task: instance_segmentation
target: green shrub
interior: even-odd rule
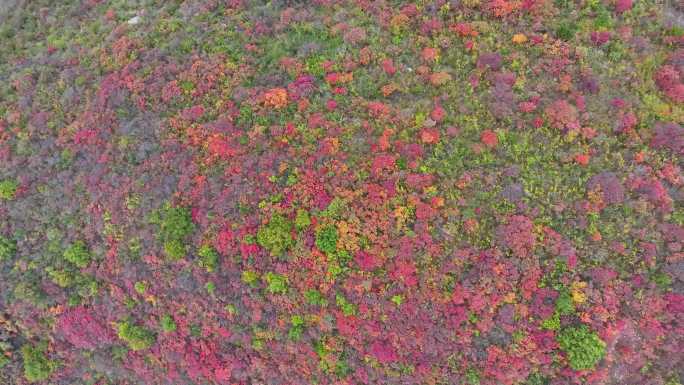
[[[304,296],[308,304],[313,305],[323,306],[327,306],[327,301],[323,295],[317,290],[313,289],[310,289],[305,292]]]
[[[310,226],[311,222],[310,217],[308,211],[307,211],[303,209],[299,209],[297,212],[295,220],[295,226],[298,231],[301,231],[306,229]]]
[[[584,370],[593,369],[598,362],[602,359],[605,353],[605,342],[601,340],[595,332],[590,331],[586,324],[579,327],[569,327],[562,330],[556,337],[560,347],[567,355],[570,366],[575,370]]]
[[[21,351],[24,367],[24,377],[30,382],[34,382],[46,380],[50,375],[56,366],[54,362],[50,360],[46,357],[47,343],[42,343],[36,346],[26,345],[22,346]]]
[[[570,292],[566,289],[561,289],[558,297],[556,301],[556,312],[561,315],[569,315],[575,313],[575,307]]]
[[[49,268],[46,270],[51,279],[54,283],[60,287],[65,288],[69,287],[74,284],[76,278],[73,272],[66,270],[61,270]]]
[[[17,250],[17,242],[13,239],[7,238],[1,235],[0,236],[0,261],[13,258],[16,254]]]
[[[569,22],[561,22],[556,31],[557,38],[567,41],[571,40],[574,36],[576,32],[577,28],[576,24]]]
[[[293,340],[299,340],[304,330],[304,318],[300,315],[293,315],[291,318],[291,327],[288,333],[288,337]]]
[[[259,278],[259,274],[257,272],[249,270],[246,270],[242,272],[241,278],[243,282],[251,286],[254,286],[257,282]]]
[[[205,288],[210,295],[213,295],[216,289],[216,287],[215,283],[210,281],[206,283]]]
[[[169,333],[173,332],[177,329],[177,325],[173,319],[170,315],[167,314],[163,316],[162,317],[160,321],[161,327],[164,332]]]
[[[186,207],[174,207],[167,203],[159,212],[157,217],[153,218],[152,222],[159,225],[159,232],[158,237],[163,244],[164,252],[169,259],[174,261],[182,258],[187,254],[186,238],[194,231],[195,227],[192,221],[190,210]]]
[[[186,255],[187,249],[185,244],[182,240],[176,239],[172,239],[164,242],[164,251],[166,255],[170,260],[174,261],[182,259]]]
[[[316,234],[315,245],[322,251],[328,255],[333,253],[336,251],[337,247],[338,234],[337,229],[334,225],[326,225],[318,230]]]
[[[331,218],[336,219],[340,217],[342,211],[346,204],[341,198],[335,197],[329,204],[327,208],[319,214],[322,217],[327,217]]]
[[[84,242],[79,240],[73,243],[64,251],[63,255],[66,260],[80,268],[85,268],[89,264],[91,260],[91,256],[89,251],[87,247]]]
[[[257,243],[269,251],[272,255],[276,256],[280,255],[291,247],[295,243],[291,235],[292,223],[283,216],[279,214],[274,214],[268,223],[260,228],[257,233]]]
[[[560,317],[558,312],[554,312],[554,314],[550,317],[542,321],[542,325],[541,323],[542,328],[550,330],[558,330],[560,327]]]
[[[267,286],[267,290],[272,294],[285,294],[287,290],[287,277],[283,275],[269,272],[264,275],[264,279],[266,280]]]
[[[39,307],[43,307],[46,305],[47,297],[40,287],[37,283],[32,281],[26,282],[20,282],[14,287],[13,294],[15,300],[26,301],[34,305]]]
[[[356,306],[352,303],[349,302],[343,295],[338,293],[336,296],[336,302],[337,306],[341,309],[344,315],[347,316],[355,315],[357,311]]]
[[[142,281],[137,281],[136,283],[135,281],[134,288],[135,290],[138,294],[143,295],[146,291],[148,287],[148,285],[146,282]]]
[[[148,348],[154,343],[156,339],[154,333],[140,326],[135,325],[129,321],[124,321],[117,324],[118,337],[127,343],[130,349],[136,351]]]
[[[205,244],[200,247],[198,254],[200,258],[199,265],[207,270],[207,272],[214,272],[218,265],[218,261],[219,257],[217,252],[209,245]]]
[[[541,374],[538,372],[532,372],[528,377],[526,383],[525,381],[525,385],[548,385],[549,381],[549,379],[545,377]]]
[[[18,183],[14,180],[10,179],[5,179],[0,182],[0,199],[9,200],[14,199],[18,187]]]
[[[1,369],[5,366],[11,362],[9,358],[4,355],[2,351],[0,351],[0,369]]]

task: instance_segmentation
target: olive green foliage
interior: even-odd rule
[[[243,282],[251,286],[254,286],[257,282],[259,278],[259,276],[257,272],[249,270],[246,270],[242,272],[241,278]]]
[[[340,217],[342,211],[345,206],[345,201],[337,197],[331,201],[326,209],[320,213],[320,216],[323,217],[335,218],[336,219]]]
[[[293,315],[291,318],[291,327],[288,333],[288,337],[293,340],[299,340],[304,330],[304,318],[300,315]]]
[[[561,315],[567,315],[575,313],[575,307],[573,303],[571,295],[567,289],[562,289],[560,292],[558,297],[556,301],[556,312]]]
[[[257,243],[269,251],[272,255],[277,256],[288,250],[294,243],[294,241],[291,235],[292,223],[283,216],[279,214],[274,214],[268,223],[260,228],[257,233]]]
[[[216,287],[215,283],[210,281],[206,283],[205,288],[210,295],[213,295],[216,289]]]
[[[90,263],[91,259],[91,255],[87,247],[84,242],[79,240],[73,243],[64,251],[63,256],[66,260],[80,268],[85,268]]]
[[[595,332],[590,331],[586,324],[579,327],[569,327],[562,330],[556,337],[560,347],[567,355],[570,367],[576,370],[584,370],[593,369],[598,362],[604,357],[606,344],[599,337]]]
[[[0,234],[0,261],[13,258],[16,254],[17,250],[17,244],[15,240],[10,238],[5,237]]]
[[[269,272],[264,275],[264,278],[267,284],[267,290],[272,294],[285,294],[287,290],[287,277],[283,275],[274,273],[273,272]]]
[[[50,268],[46,270],[52,281],[57,285],[63,288],[69,287],[73,285],[76,279],[76,275],[72,271],[55,269]]]
[[[327,301],[323,295],[317,290],[313,289],[310,289],[305,292],[304,296],[308,304],[322,306],[327,306]]]
[[[14,288],[13,295],[16,300],[26,301],[35,305],[36,306],[42,307],[46,305],[47,298],[45,294],[37,283],[33,282],[19,282]]]
[[[552,316],[542,321],[542,328],[550,330],[557,330],[561,327],[560,315],[570,315],[575,313],[575,307],[570,292],[564,287],[559,287],[559,294],[555,304],[555,310]]]
[[[554,312],[554,314],[550,317],[542,321],[542,325],[541,323],[542,328],[550,330],[558,330],[560,327],[560,317],[558,312]]]
[[[338,236],[337,228],[333,225],[326,225],[318,230],[316,234],[315,245],[322,251],[327,254],[331,254],[335,252],[337,248],[337,244]]]
[[[164,332],[169,333],[173,332],[177,329],[177,325],[173,319],[170,315],[166,314],[166,315],[162,316],[160,322],[161,327]]]
[[[336,296],[336,302],[337,306],[341,309],[344,315],[347,316],[355,315],[357,311],[356,306],[348,301],[343,295],[338,293]]]
[[[148,285],[146,282],[142,281],[139,281],[134,284],[134,288],[137,293],[141,295],[143,295],[146,291],[148,287]]]
[[[309,214],[306,210],[300,208],[297,212],[295,220],[295,226],[298,231],[300,231],[304,230],[310,226],[311,222]]]
[[[219,257],[217,252],[210,246],[205,244],[201,246],[198,252],[199,257],[200,257],[199,261],[199,265],[207,270],[207,272],[214,272],[218,265],[218,261]]]
[[[6,179],[1,181],[0,182],[0,199],[7,200],[11,200],[15,198],[16,192],[18,187],[18,183],[14,180],[10,179]]]
[[[525,385],[547,385],[549,382],[548,378],[545,377],[538,372],[535,372],[530,374],[526,381]]]
[[[187,252],[186,238],[195,230],[195,226],[192,221],[190,211],[187,207],[173,206],[167,203],[162,208],[153,219],[152,222],[159,224],[159,230],[158,237],[163,244],[164,250],[166,255],[170,260],[175,261],[183,258]]]
[[[560,24],[556,30],[556,35],[561,39],[566,41],[571,40],[574,36],[576,32],[577,26],[570,22],[565,21]]]
[[[30,382],[34,382],[43,381],[47,379],[55,368],[56,366],[55,362],[50,360],[46,357],[47,343],[42,343],[35,346],[27,345],[22,346],[21,351],[23,361],[25,378]]]
[[[124,321],[117,324],[118,337],[127,343],[130,349],[136,351],[148,348],[155,342],[155,337],[154,333],[140,326],[135,325],[130,321]]]

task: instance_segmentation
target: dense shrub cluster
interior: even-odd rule
[[[137,325],[128,320],[117,323],[117,329],[118,337],[126,343],[130,349],[135,351],[149,348],[155,341],[155,336],[153,332],[141,326]]]
[[[598,362],[604,357],[606,344],[595,333],[590,331],[585,325],[578,327],[569,327],[560,331],[556,337],[560,347],[567,355],[570,366],[576,370],[586,370],[593,369]]]
[[[35,346],[31,345],[26,345],[22,346],[21,351],[23,361],[25,378],[30,382],[34,382],[43,381],[47,379],[52,371],[55,369],[56,364],[48,359],[45,354],[47,347],[47,343],[41,343]]]
[[[163,249],[167,257],[171,260],[178,260],[184,257],[188,251],[187,238],[193,232],[195,227],[191,219],[190,211],[187,207],[173,206],[167,202],[157,214],[153,221],[158,224],[159,228],[158,236],[163,245]]]
[[[294,241],[291,234],[292,228],[292,223],[283,216],[279,214],[274,214],[270,219],[268,223],[262,226],[257,233],[257,240],[258,244],[268,250],[273,256],[279,256],[293,245]]]

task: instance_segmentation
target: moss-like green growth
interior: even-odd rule
[[[186,207],[175,207],[167,203],[151,221],[159,225],[159,232],[158,237],[163,244],[164,250],[166,255],[170,260],[175,261],[183,258],[187,252],[186,238],[194,231],[195,227],[192,221],[190,210]]]
[[[183,241],[178,239],[172,239],[165,242],[163,246],[165,253],[169,259],[174,261],[182,259],[185,255],[187,251],[187,247]]]
[[[327,217],[335,219],[339,218],[343,209],[345,206],[345,201],[337,197],[335,197],[329,204],[327,208],[319,214],[322,217]]]
[[[55,362],[50,360],[46,357],[47,343],[42,343],[36,346],[28,345],[22,346],[21,351],[24,367],[24,377],[30,382],[44,381],[48,378],[56,366]]]
[[[141,295],[143,295],[146,291],[148,287],[148,285],[146,282],[142,281],[138,281],[134,284],[134,288],[137,293]]]
[[[575,313],[575,307],[570,293],[566,288],[561,289],[558,297],[556,301],[556,312],[561,315],[569,315]]]
[[[199,265],[207,270],[207,272],[213,272],[217,268],[218,264],[219,257],[217,252],[209,245],[205,244],[206,245],[202,245],[198,251],[199,258]]]
[[[307,211],[303,209],[299,209],[297,212],[295,220],[295,228],[299,231],[301,231],[306,229],[310,226],[311,222],[310,217],[308,211]]]
[[[61,270],[49,268],[46,270],[52,281],[57,285],[63,288],[66,288],[72,286],[76,280],[76,276],[72,271],[66,270]]]
[[[36,282],[31,281],[27,282],[20,282],[14,287],[13,294],[14,299],[21,301],[26,301],[34,305],[42,308],[42,307],[46,306],[47,297],[40,287]]]
[[[354,304],[349,302],[343,295],[338,293],[336,296],[336,303],[337,305],[342,311],[345,316],[349,316],[354,315],[357,313],[357,309],[355,305]]]
[[[11,179],[5,179],[0,182],[0,199],[7,200],[11,200],[15,198],[16,192],[18,188],[18,184],[15,180]]]
[[[269,251],[272,255],[277,256],[288,250],[294,243],[294,241],[291,235],[292,223],[283,216],[279,214],[274,214],[268,223],[260,228],[257,233],[257,243]]]
[[[170,315],[166,314],[167,315],[162,316],[160,320],[160,324],[162,329],[165,333],[169,333],[173,332],[177,329],[177,325],[173,319]]]
[[[601,340],[595,332],[590,331],[586,324],[579,327],[569,327],[562,330],[556,337],[560,347],[567,355],[570,367],[576,370],[584,370],[593,369],[598,362],[602,359],[605,353],[605,342]]]
[[[333,225],[326,225],[318,230],[316,234],[316,238],[315,243],[318,248],[322,251],[327,254],[331,254],[335,252],[337,248],[337,244],[338,236],[337,228]]]
[[[558,312],[554,312],[554,314],[550,317],[542,321],[541,327],[545,329],[552,330],[558,330],[560,327],[560,317]]]
[[[563,40],[568,41],[574,38],[577,28],[576,24],[567,21],[565,22],[561,22],[556,30],[556,34],[558,38]]]
[[[63,256],[66,260],[80,268],[85,268],[89,264],[91,260],[91,256],[89,251],[87,247],[84,242],[79,240],[73,243],[64,251]]]
[[[136,351],[148,348],[154,343],[156,339],[154,333],[140,326],[135,325],[130,321],[126,320],[117,324],[118,337],[127,343],[130,349]]]
[[[259,274],[257,272],[249,270],[246,270],[242,272],[242,274],[241,278],[243,282],[251,286],[254,286],[257,282],[259,278]]]
[[[210,295],[212,295],[215,293],[216,287],[215,283],[210,281],[206,283],[205,288]]]
[[[0,234],[0,261],[13,258],[16,254],[17,250],[17,244],[15,240],[10,238],[5,237]]]
[[[291,328],[289,329],[288,336],[291,339],[296,341],[300,339],[303,333],[304,329],[304,318],[300,315],[293,315],[291,318]]]
[[[310,289],[305,292],[304,296],[308,304],[313,305],[323,306],[327,306],[327,301],[323,295],[317,290],[313,289]]]
[[[264,275],[264,278],[267,284],[267,290],[272,294],[285,294],[287,291],[287,277],[283,275],[271,272],[269,272]]]

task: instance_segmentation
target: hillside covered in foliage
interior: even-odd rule
[[[0,384],[177,385],[367,385],[683,385],[684,362],[684,2],[644,0],[271,0],[4,0],[0,6]]]

